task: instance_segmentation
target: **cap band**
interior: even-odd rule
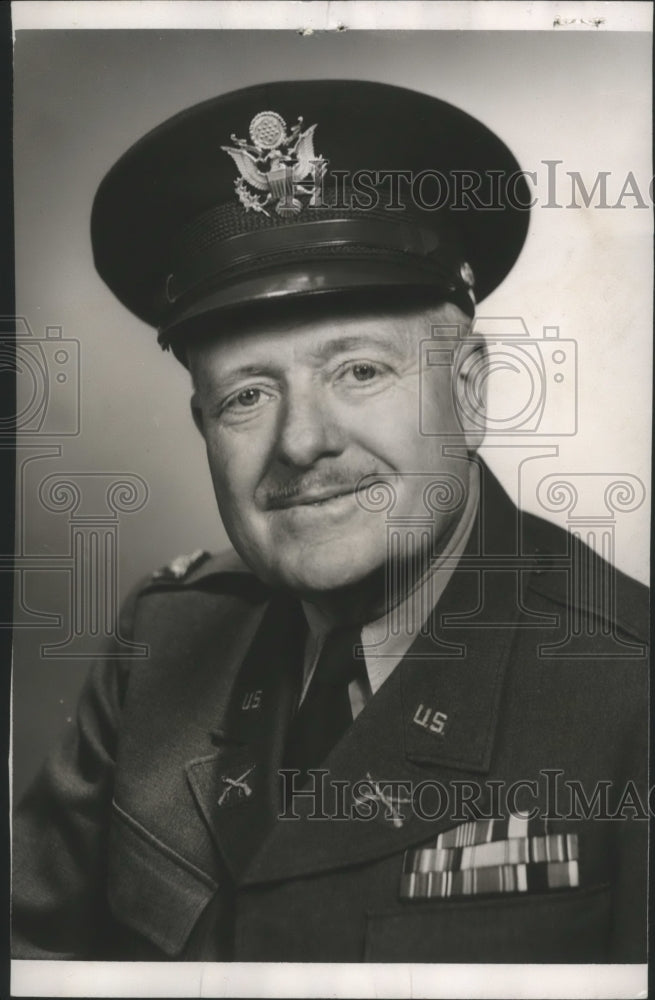
[[[167,303],[174,303],[202,283],[220,276],[222,272],[271,258],[271,264],[277,256],[282,254],[305,253],[310,249],[358,245],[364,247],[388,250],[425,258],[441,247],[441,240],[435,231],[421,228],[402,221],[358,218],[357,219],[315,220],[235,235],[203,250],[195,259],[187,260],[167,276],[165,291]]]

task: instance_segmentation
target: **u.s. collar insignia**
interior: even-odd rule
[[[270,216],[265,206],[277,200],[274,211],[282,217],[290,217],[301,213],[304,204],[297,195],[309,196],[309,206],[320,204],[320,183],[327,167],[327,161],[314,153],[313,139],[316,123],[302,132],[302,116],[288,132],[284,119],[274,111],[263,111],[254,116],[249,125],[250,143],[234,134],[230,137],[235,147],[224,146],[220,147],[233,158],[241,175],[234,181],[236,194],[244,208]],[[253,192],[250,188],[266,193],[265,197]],[[310,174],[312,178],[309,183],[304,183]]]

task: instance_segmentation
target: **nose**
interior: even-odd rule
[[[341,423],[327,395],[328,389],[309,382],[305,385],[291,387],[286,394],[285,403],[280,412],[280,421],[278,426],[277,457],[283,465],[309,469],[319,458],[341,454],[345,445],[345,428]]]

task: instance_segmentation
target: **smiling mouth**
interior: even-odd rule
[[[280,498],[272,505],[273,509],[287,509],[297,507],[322,507],[333,501],[352,495],[356,492],[355,487],[339,488],[332,488],[291,497]]]

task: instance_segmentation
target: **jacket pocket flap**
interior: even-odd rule
[[[111,909],[117,919],[146,938],[170,956],[176,956],[182,951],[194,926],[218,887],[212,879],[158,840],[114,803],[109,839],[108,894]]]
[[[610,926],[610,889],[606,884],[583,889],[560,890],[532,895],[517,895],[476,900],[451,900],[435,903],[409,902],[400,910],[367,914],[366,960],[383,961],[471,963],[553,962],[557,963],[606,961]]]

